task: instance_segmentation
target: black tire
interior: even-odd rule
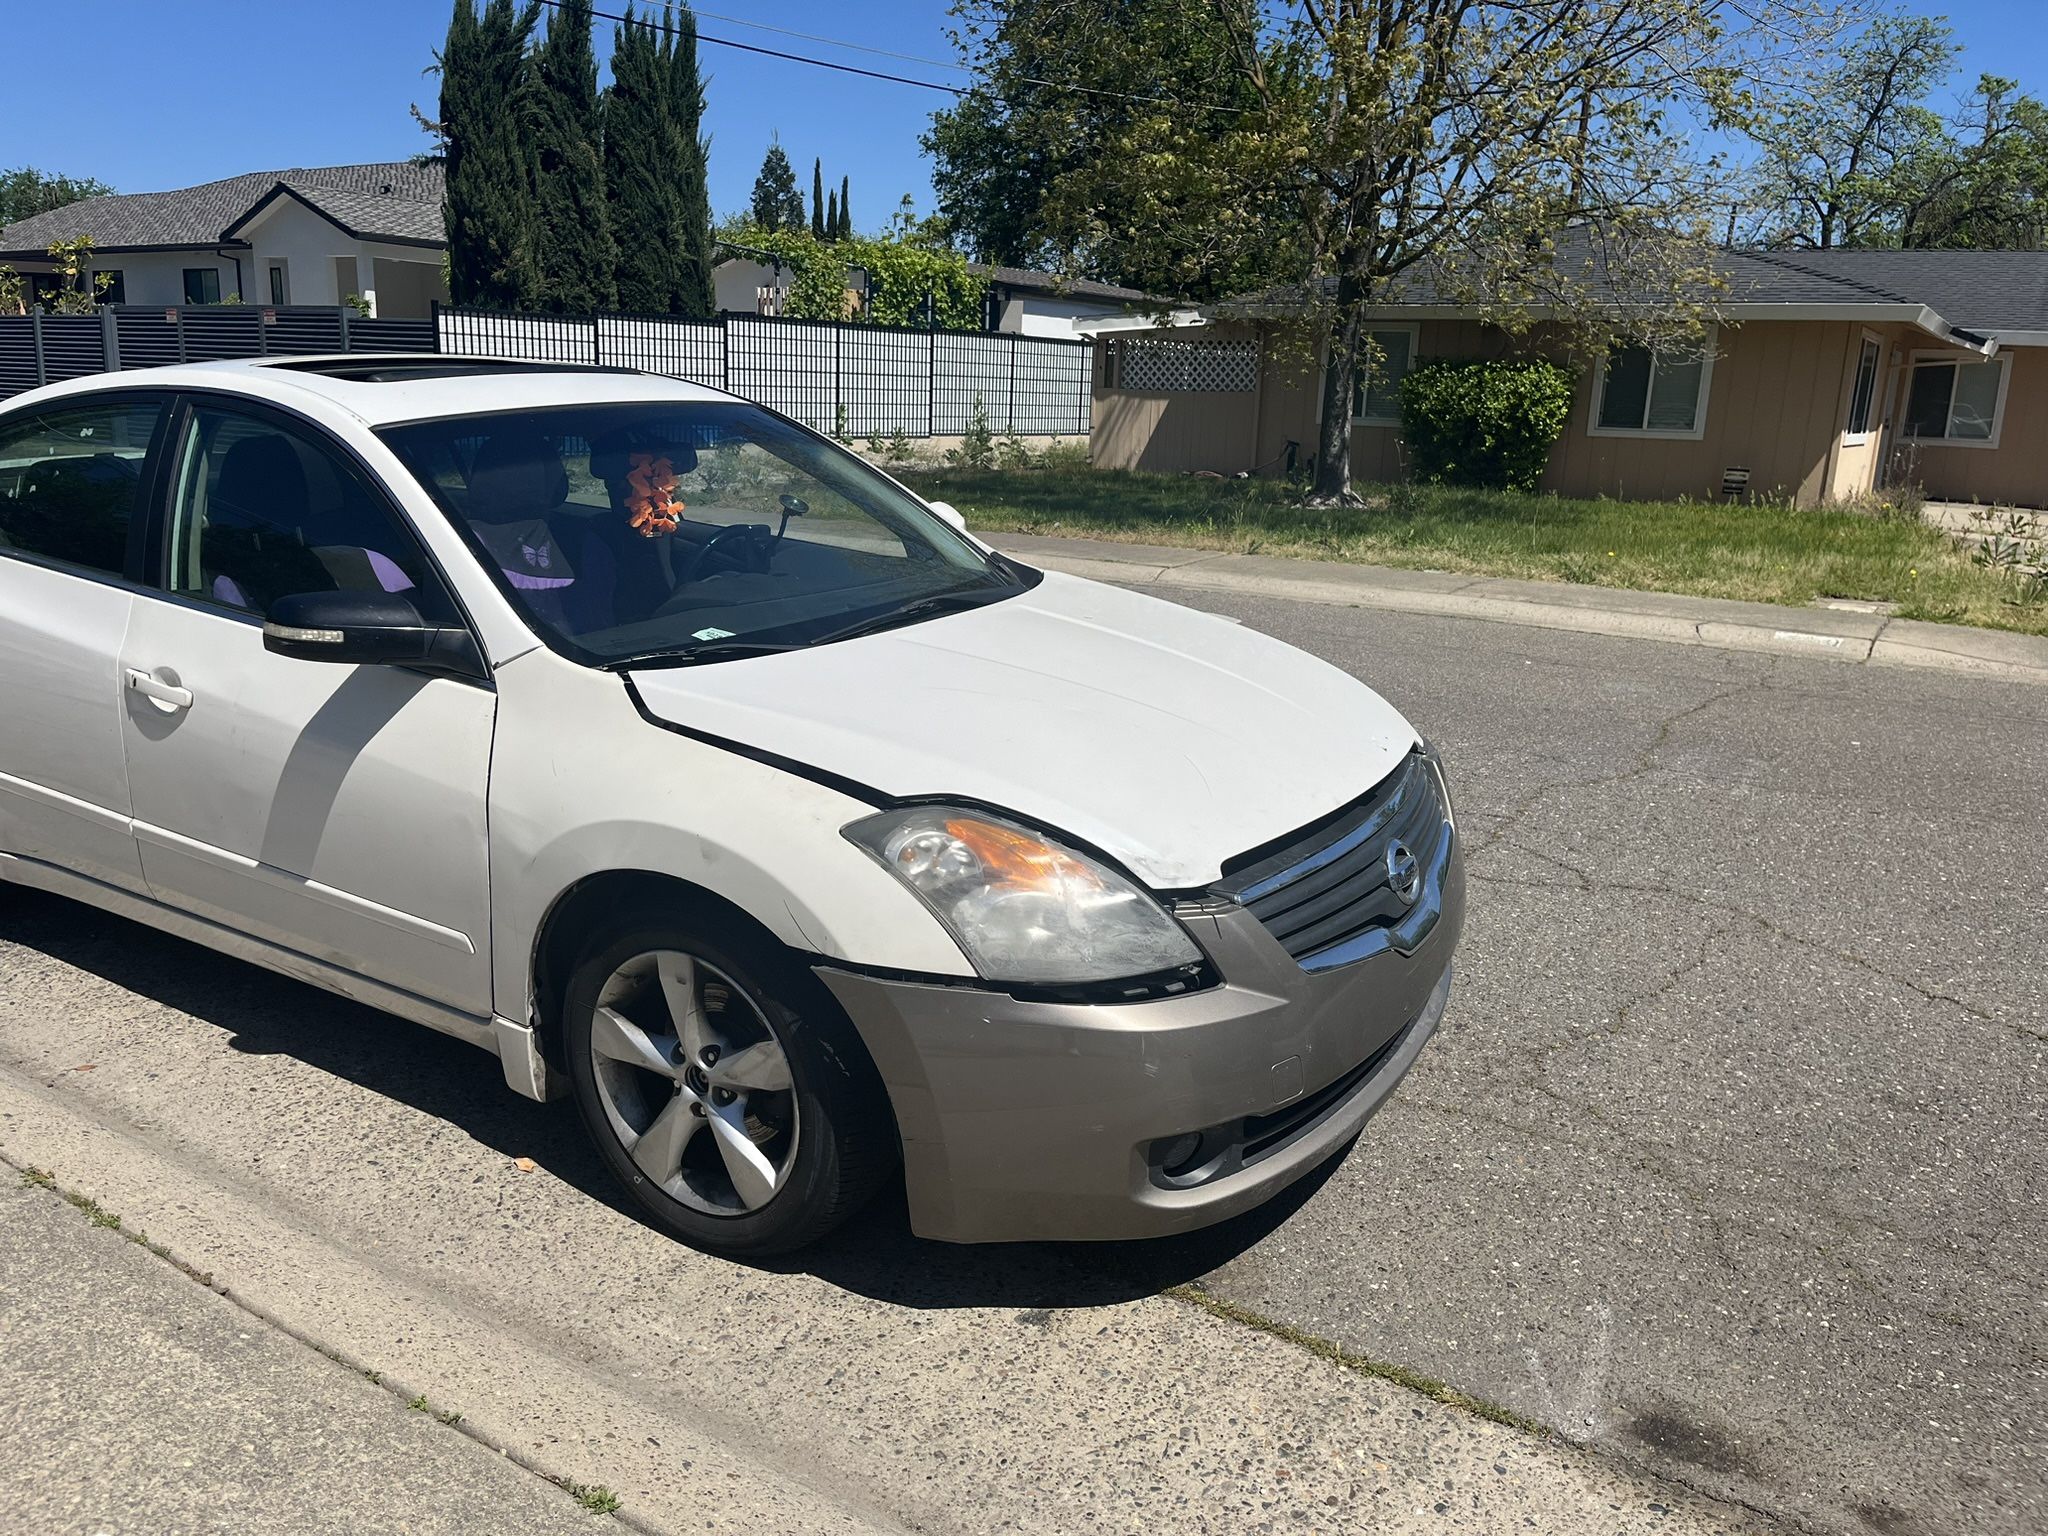
[[[681,908],[635,919],[627,927],[587,943],[564,988],[557,1027],[578,1112],[597,1150],[641,1213],[694,1247],[735,1256],[770,1256],[812,1244],[858,1211],[890,1176],[899,1155],[896,1134],[881,1080],[849,1020],[817,979],[776,947],[714,917]],[[772,1030],[787,1060],[799,1131],[785,1180],[765,1204],[754,1210],[718,1215],[684,1204],[644,1174],[608,1118],[599,1090],[592,1041],[599,995],[617,970],[644,954],[676,950],[706,963],[739,988]]]

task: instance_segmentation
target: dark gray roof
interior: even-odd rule
[[[1065,279],[1054,273],[997,265],[969,262],[969,270],[999,286],[1077,298],[1125,302],[1141,301],[1149,297],[1144,291],[1083,278]]]
[[[1840,302],[1907,302],[1928,305],[1952,325],[1973,331],[2048,331],[2048,251],[1998,250],[1832,250],[1781,252],[1731,252],[1731,257],[1758,273],[1761,287],[1794,286],[1807,281],[1830,286]],[[1795,302],[1799,299],[1778,299],[1774,297],[1750,302]],[[1776,268],[1776,275],[1765,276],[1762,267]]]
[[[228,237],[228,231],[281,186],[300,196],[352,233],[364,238],[441,242],[444,238],[441,208],[443,176],[438,164],[387,163],[255,172],[172,191],[110,195],[84,200],[0,228],[0,256],[40,255],[52,243],[86,234],[100,250],[218,245]]]
[[[1699,291],[1700,301],[1724,305],[1916,305],[1931,308],[1950,327],[1969,333],[2048,331],[2048,251],[1864,250],[1788,251],[1729,249],[1712,253],[1725,286]],[[1618,304],[1654,304],[1655,294],[1631,292],[1626,258],[1606,255],[1576,231],[1560,240],[1556,266],[1574,280],[1606,290]],[[1391,307],[1456,305],[1455,285],[1439,285],[1427,271],[1416,268],[1397,282]],[[1276,294],[1252,302],[1274,302]]]

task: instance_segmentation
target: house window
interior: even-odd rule
[[[1612,350],[1603,369],[1597,394],[1593,431],[1597,434],[1640,434],[1699,438],[1703,431],[1711,358],[1706,352],[1660,354],[1642,346],[1624,346]]]
[[[121,304],[126,302],[124,275],[122,269],[99,269],[94,276],[99,302],[107,304]]]
[[[1846,431],[1853,436],[1868,434],[1871,428],[1876,383],[1881,361],[1881,345],[1876,337],[1864,336],[1852,394]]]
[[[2002,412],[2006,358],[1975,361],[1952,358],[1932,357],[1914,362],[1911,370],[1905,410],[1904,434],[1909,438],[1996,446]]]
[[[1367,356],[1361,365],[1354,386],[1352,414],[1356,421],[1397,422],[1400,416],[1400,383],[1413,366],[1417,333],[1414,327],[1369,330]]]
[[[282,306],[288,304],[288,286],[285,267],[281,264],[271,264],[268,268],[269,297],[271,305]]]
[[[216,304],[220,302],[219,273],[215,267],[183,269],[183,284],[184,302],[191,305]]]

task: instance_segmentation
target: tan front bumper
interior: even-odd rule
[[[912,1224],[919,1235],[958,1242],[1129,1238],[1162,1235],[1204,1226],[1256,1206],[1330,1156],[1364,1125],[1417,1058],[1441,1018],[1465,906],[1461,850],[1454,848],[1441,889],[1442,914],[1412,955],[1391,950],[1331,971],[1308,974],[1242,909],[1187,922],[1223,974],[1223,984],[1193,994],[1125,1005],[1034,1003],[984,988],[885,979],[823,965],[817,972],[847,1010],[882,1072],[901,1133]],[[1261,1156],[1192,1187],[1168,1187],[1155,1169],[1154,1144],[1182,1133],[1209,1131],[1248,1119],[1263,1132],[1280,1132]],[[1333,1096],[1322,1093],[1377,1055],[1383,1059]],[[1301,1106],[1303,1124],[1289,1125],[1288,1106]]]

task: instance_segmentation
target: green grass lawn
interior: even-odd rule
[[[923,470],[904,475],[922,495],[955,503],[977,529],[1051,534],[1485,574],[1798,605],[1827,597],[1893,602],[1903,617],[2048,633],[2048,603],[2017,601],[2021,589],[2011,577],[1977,567],[1945,535],[1914,520],[1768,504],[1579,500],[1423,486],[1364,487],[1367,507],[1341,510],[1302,507],[1282,483],[1064,468],[1014,471]]]

